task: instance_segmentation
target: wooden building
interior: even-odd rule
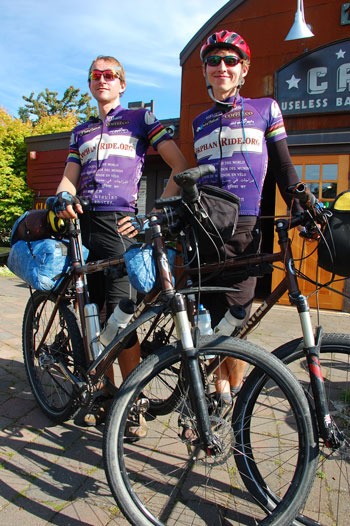
[[[226,29],[240,33],[250,46],[252,57],[250,70],[241,91],[242,95],[252,97],[273,97],[279,102],[284,116],[290,152],[300,178],[308,183],[321,201],[330,203],[338,193],[349,187],[350,125],[350,4],[339,0],[304,0],[305,19],[311,26],[314,37],[291,40],[285,40],[295,18],[297,0],[286,0],[280,3],[273,0],[233,0],[228,2],[211,18],[191,40],[180,54],[182,77],[180,134],[180,147],[188,160],[194,162],[191,125],[194,117],[212,105],[206,89],[199,56],[200,47],[209,35],[220,29]],[[270,216],[283,214],[287,211],[280,195],[275,195],[275,183],[267,176],[263,196],[263,215]],[[323,308],[349,311],[349,305],[341,295],[322,288],[318,296],[311,296],[310,303],[314,306],[318,300]],[[328,282],[329,274],[316,268],[318,255],[314,254],[305,260],[301,269],[306,275],[323,283]],[[269,251],[273,246],[273,222],[265,219],[263,249]],[[315,285],[302,281],[302,292],[307,295],[315,291]],[[333,284],[335,290],[342,292],[348,285],[343,280]],[[298,253],[302,253],[301,240],[296,234],[293,245]],[[264,277],[259,286],[262,293],[271,286],[268,279]],[[277,283],[282,274],[275,271],[272,276],[272,285]],[[306,248],[311,253],[315,249],[313,244]],[[283,298],[283,303],[289,303],[288,298]]]
[[[181,107],[180,119],[165,122],[165,126],[174,126],[175,139],[191,165],[195,164],[192,141],[192,119],[212,104],[206,90],[199,57],[200,47],[208,36],[219,29],[235,30],[246,39],[252,51],[252,62],[245,84],[241,91],[243,96],[256,97],[273,97],[279,102],[285,119],[289,146],[293,161],[302,180],[308,183],[322,201],[330,203],[338,193],[349,187],[350,125],[350,4],[341,0],[304,0],[305,20],[311,27],[314,37],[291,40],[284,40],[294,21],[298,0],[287,0],[280,2],[273,0],[230,0],[193,37],[179,55],[182,72]],[[52,136],[32,137],[27,139],[28,159],[28,183],[39,198],[53,193],[62,174],[67,151],[69,134],[53,134]],[[158,155],[150,152],[147,159],[142,193],[147,196],[140,208],[150,209],[156,196],[160,194],[169,171]],[[270,216],[286,213],[284,203],[276,192],[274,182],[267,176],[263,197],[263,215]],[[323,288],[319,295],[320,305],[325,309],[350,310],[341,295]],[[273,249],[273,220],[268,218],[264,225],[264,250]],[[312,255],[301,270],[310,277],[316,277],[316,256]],[[272,286],[267,278],[260,281],[258,293],[262,294]],[[341,281],[333,286],[341,293],[347,286],[347,282]],[[309,294],[316,288],[303,281],[304,293]],[[325,282],[328,276],[322,271],[318,276],[320,282]],[[278,272],[273,272],[272,284],[279,279]],[[296,235],[295,244],[301,243]]]

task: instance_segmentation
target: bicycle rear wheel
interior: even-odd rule
[[[35,291],[28,300],[24,314],[22,332],[23,353],[25,368],[32,391],[41,409],[47,417],[56,423],[62,423],[70,418],[76,409],[76,395],[72,384],[67,378],[60,367],[60,363],[72,373],[76,373],[76,368],[83,358],[83,344],[81,335],[74,312],[68,302],[62,301],[56,313],[44,342],[39,346],[43,335],[48,326],[49,319],[53,311],[56,299],[55,295],[39,291]]]
[[[324,526],[338,526],[346,524],[350,515],[350,367],[350,334],[343,334],[332,333],[323,335],[320,351],[320,360],[322,371],[325,381],[325,389],[331,415],[339,431],[343,436],[342,444],[338,449],[332,450],[325,445],[322,439],[320,439],[320,452],[315,480],[308,500],[303,511],[307,518],[301,517],[297,522],[301,524],[316,525],[320,523]],[[276,349],[274,353],[287,364],[307,391],[314,407],[307,364],[303,349],[303,341],[300,337]]]
[[[166,347],[144,360],[133,372],[122,386],[111,409],[105,430],[103,450],[106,475],[112,493],[118,505],[130,522],[139,526],[190,524],[194,526],[208,524],[243,525],[274,525],[285,526],[291,523],[305,500],[313,480],[316,456],[314,435],[308,404],[302,389],[291,373],[273,356],[247,341],[233,339],[209,337],[201,340],[200,361],[213,363],[213,355],[217,363],[229,357],[233,368],[237,359],[244,359],[252,367],[259,366],[268,377],[275,388],[269,404],[261,407],[261,413],[265,415],[266,428],[296,429],[299,440],[293,444],[284,441],[285,432],[280,440],[279,436],[274,436],[274,447],[271,452],[262,441],[257,440],[252,443],[251,452],[259,462],[261,471],[272,486],[256,500],[247,492],[235,462],[236,443],[231,418],[226,419],[214,411],[210,411],[211,426],[220,446],[220,451],[214,456],[203,450],[197,428],[196,417],[191,407],[187,380],[175,384],[181,391],[181,403],[166,415],[150,415],[145,404],[140,403],[140,396],[162,397],[153,380],[157,375],[177,364],[181,368],[181,352],[173,346]],[[146,420],[148,435],[136,440],[128,438],[128,425],[136,411]],[[276,411],[276,400],[288,400],[283,411]],[[210,408],[210,377],[204,385]],[[271,498],[270,488],[276,498]]]

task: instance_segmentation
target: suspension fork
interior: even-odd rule
[[[184,294],[175,291],[173,284],[173,278],[168,259],[165,250],[165,244],[161,229],[156,216],[152,216],[150,220],[152,239],[162,292],[161,295],[169,299],[173,314],[175,318],[175,324],[178,337],[181,343],[183,363],[189,384],[189,392],[191,405],[197,418],[197,423],[199,434],[205,450],[208,454],[213,454],[218,450],[219,446],[211,429],[209,415],[198,357],[198,350],[194,345]]]
[[[342,437],[337,430],[333,420],[330,415],[328,403],[325,390],[325,385],[320,362],[320,351],[322,340],[322,326],[317,326],[314,335],[308,302],[305,296],[302,295],[296,286],[293,291],[289,294],[291,302],[296,305],[299,315],[302,329],[304,345],[304,351],[307,361],[311,387],[314,399],[319,434],[324,441],[326,446],[333,449],[340,447],[342,441]],[[297,285],[297,280],[295,276],[291,278]]]
[[[307,362],[312,392],[314,399],[315,409],[318,425],[319,434],[324,440],[327,447],[331,447],[333,433],[332,426],[332,422],[329,411],[325,390],[325,386],[319,358],[322,339],[322,327],[317,326],[314,336],[308,303],[305,297],[301,293],[291,296],[291,301],[296,305],[299,315],[301,323],[304,343],[303,347]]]
[[[319,433],[327,447],[331,449],[336,449],[340,447],[344,440],[343,434],[339,431],[332,418],[329,411],[329,407],[326,395],[324,379],[319,358],[322,339],[322,329],[319,325],[316,329],[315,345],[311,347],[304,347],[307,360],[311,386],[315,404],[315,408],[318,425]]]
[[[286,278],[290,300],[297,308],[301,324],[304,344],[304,352],[307,360],[311,386],[314,399],[319,434],[324,441],[326,446],[332,448],[338,448],[342,442],[342,437],[337,430],[330,415],[328,403],[325,391],[325,385],[320,362],[320,350],[322,339],[322,327],[318,326],[314,335],[311,319],[308,301],[301,293],[299,289],[298,282],[294,266],[294,261],[291,246],[291,242],[288,236],[286,220],[278,220],[276,227],[282,252],[284,255],[284,262],[286,270]]]
[[[175,321],[177,333],[182,345],[182,350],[183,362],[186,374],[185,377],[188,378],[189,386],[189,393],[191,405],[197,418],[198,431],[207,454],[214,454],[218,449],[218,445],[212,432],[210,422],[204,387],[202,377],[198,356],[198,349],[194,347],[193,340],[184,297],[181,293],[176,293],[172,301],[172,307],[175,314]]]
[[[320,349],[322,338],[322,329],[319,325],[316,329],[315,341],[313,346],[307,346],[304,339],[304,351],[306,355],[312,391],[315,403],[315,408],[318,424],[320,434],[329,448],[332,436],[331,429],[332,422],[330,417],[328,405],[325,394],[324,378],[323,377],[319,358],[320,354]]]

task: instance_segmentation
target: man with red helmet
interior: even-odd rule
[[[211,35],[201,47],[200,58],[209,96],[215,103],[210,109],[199,115],[193,120],[194,150],[198,164],[214,164],[216,172],[201,178],[200,184],[210,184],[224,189],[240,197],[240,212],[238,224],[233,238],[221,248],[221,256],[226,257],[255,253],[260,250],[261,237],[259,219],[263,186],[267,170],[268,163],[287,205],[291,204],[285,189],[299,180],[292,163],[287,145],[285,128],[281,111],[276,101],[270,98],[251,99],[241,96],[240,92],[249,71],[251,56],[250,47],[239,34],[225,29]],[[244,305],[248,318],[254,297],[257,277],[250,277],[237,285],[232,283],[229,276],[221,276],[212,280],[211,285],[219,285],[235,286],[240,291],[222,295],[210,294],[200,299],[210,311],[214,327],[232,304]],[[242,362],[233,367],[233,372],[229,372],[229,364],[223,367],[217,381],[218,400],[220,404],[230,403],[242,384],[246,364]]]

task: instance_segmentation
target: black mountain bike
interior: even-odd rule
[[[305,213],[291,218],[279,218],[274,223],[281,251],[276,253],[237,258],[225,262],[224,267],[240,274],[243,270],[248,275],[263,275],[268,264],[284,270],[283,278],[252,314],[247,322],[235,332],[235,336],[245,338],[259,323],[284,294],[288,292],[291,304],[296,307],[300,320],[301,332],[303,336],[283,344],[272,353],[289,366],[304,387],[308,397],[320,448],[318,459],[317,475],[304,511],[293,524],[333,526],[343,524],[350,510],[348,496],[350,492],[350,334],[323,333],[321,325],[313,329],[307,299],[299,291],[298,278],[301,274],[297,269],[293,259],[292,244],[287,232],[301,224],[305,227],[304,237],[323,236],[318,224],[327,227],[329,211],[322,206],[303,183],[289,189],[303,204],[306,209]],[[236,401],[232,422],[235,430],[236,446],[235,453],[237,465],[248,490],[258,498],[262,487],[268,493],[269,480],[260,473],[259,462],[251,451],[251,445],[258,433],[262,442],[273,451],[274,438],[268,426],[262,431],[266,423],[265,416],[260,414],[260,409],[269,390],[263,375],[256,371],[247,377],[242,390]],[[290,445],[292,453],[299,437],[289,432],[285,442]],[[215,271],[217,264],[200,269],[202,273]],[[187,275],[195,276],[197,271],[193,269],[187,269]],[[276,398],[276,411],[280,402]],[[315,287],[322,286],[315,282]]]
[[[322,232],[317,225],[327,225],[329,214],[302,183],[289,190],[304,203],[305,212],[293,218],[279,218],[275,222],[280,248],[279,252],[272,254],[262,254],[228,260],[221,264],[205,265],[199,269],[186,267],[182,281],[190,284],[200,272],[202,276],[219,270],[220,268],[229,269],[242,279],[242,271],[246,275],[264,275],[267,264],[284,270],[284,277],[235,335],[244,338],[254,329],[285,292],[289,293],[290,303],[296,307],[303,336],[281,346],[273,353],[289,366],[302,384],[308,397],[320,450],[318,457],[317,475],[304,510],[305,515],[299,515],[293,524],[333,526],[343,524],[349,511],[350,471],[350,335],[337,333],[324,334],[321,325],[313,329],[307,300],[300,292],[298,285],[299,272],[294,264],[291,240],[288,235],[288,231],[302,224],[305,228],[304,236],[322,236]],[[284,402],[280,397],[272,397],[274,390],[269,388],[269,379],[258,369],[248,374],[242,390],[236,401],[232,421],[235,437],[234,453],[237,467],[248,490],[257,500],[268,506],[270,498],[275,499],[275,478],[282,481],[287,465],[298,462],[298,432],[293,433],[293,427],[279,426]],[[172,395],[168,400],[168,412],[186,388],[181,372],[173,385]],[[257,443],[275,465],[276,469],[267,473],[264,469],[265,465],[257,455]],[[209,393],[215,376],[210,362],[206,362],[204,375]],[[275,407],[268,419],[261,407]],[[287,464],[280,455],[281,447],[289,454]],[[281,437],[277,449],[275,436]],[[212,243],[212,239],[208,238],[208,243]]]
[[[191,286],[176,290],[165,247],[165,236],[180,239],[184,230],[192,230],[193,220],[201,222],[196,216],[200,199],[192,196],[190,191],[206,168],[200,167],[178,175],[176,182],[186,190],[182,197],[158,200],[156,206],[161,212],[151,214],[149,218],[153,249],[159,276],[159,294],[149,304],[158,309],[156,334],[160,332],[163,346],[153,346],[153,350],[131,374],[118,391],[107,421],[104,437],[104,460],[107,480],[118,505],[130,522],[135,525],[210,524],[291,524],[306,499],[314,479],[318,452],[316,432],[311,419],[309,403],[301,386],[276,357],[243,339],[212,336],[200,338],[197,329],[191,326],[193,307],[199,292],[210,292],[210,287],[199,285],[193,277],[197,270],[192,270]],[[237,359],[244,360],[255,375],[264,379],[252,406],[229,419],[221,414],[213,402],[214,381],[223,362],[234,368]],[[136,440],[129,437],[127,430],[136,415],[144,419],[148,429],[147,435]],[[255,467],[250,477],[248,463],[237,463],[240,455],[247,456]],[[137,320],[128,326],[129,331],[135,327]],[[249,488],[247,478],[254,480]],[[259,427],[253,425],[259,421]]]
[[[305,508],[305,515],[299,515],[294,524],[315,525],[319,524],[328,525],[342,524],[348,512],[350,441],[350,382],[350,335],[337,333],[323,334],[321,326],[313,330],[307,300],[300,292],[298,285],[298,272],[294,264],[291,242],[288,236],[289,230],[304,224],[306,236],[323,235],[317,224],[326,225],[329,212],[323,208],[302,183],[289,190],[303,202],[306,209],[305,213],[292,218],[281,218],[276,220],[275,225],[279,240],[280,252],[273,254],[262,254],[227,260],[221,265],[215,264],[193,269],[186,267],[183,282],[192,283],[199,272],[204,275],[216,272],[221,268],[230,269],[242,278],[242,271],[247,275],[262,275],[266,270],[266,265],[272,265],[283,269],[285,273],[281,281],[251,316],[247,323],[236,332],[237,336],[243,338],[258,325],[265,315],[288,290],[291,303],[297,308],[303,337],[286,343],[273,352],[282,360],[288,364],[302,384],[308,396],[320,449],[317,472],[310,496]],[[289,454],[288,465],[298,461],[298,432],[293,434],[292,427],[282,428],[279,417],[284,402],[277,396],[273,399],[268,380],[261,371],[255,370],[252,374],[248,374],[243,388],[236,401],[232,421],[236,441],[233,449],[239,471],[248,490],[259,501],[270,507],[269,499],[275,500],[274,491],[275,478],[282,479],[287,465],[280,457],[280,450],[276,450],[276,436],[280,437],[278,448],[284,447]],[[183,376],[178,370],[179,379],[175,378],[173,388],[165,406],[169,412],[187,388]],[[264,464],[257,455],[257,444],[264,446],[274,460],[276,468],[267,475],[263,468]],[[209,393],[215,376],[210,362],[205,362],[204,375]],[[261,409],[267,405],[275,409],[268,419]]]

